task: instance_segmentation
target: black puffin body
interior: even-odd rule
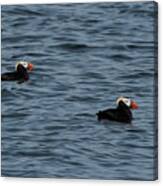
[[[30,62],[29,64],[26,62],[21,62],[19,63],[18,63],[16,67],[16,71],[12,72],[3,73],[1,76],[1,80],[4,81],[19,81],[17,82],[21,83],[25,81],[29,80],[29,76],[28,71],[29,70],[31,71],[33,67],[33,66]]]
[[[3,73],[1,76],[1,80],[4,81],[24,81],[22,80],[27,81],[29,78],[29,76],[26,68],[25,70],[25,66],[24,68],[23,65],[20,64],[17,66],[17,70],[13,72],[12,72]]]
[[[118,103],[118,105],[116,109],[108,109],[101,111],[100,111],[96,114],[98,118],[99,122],[101,120],[108,120],[120,122],[125,123],[131,123],[132,119],[133,119],[131,110],[130,109],[130,108],[135,109],[139,107],[137,106],[136,102],[131,101],[131,105],[129,106],[122,100],[121,99]]]

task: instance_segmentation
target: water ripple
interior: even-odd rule
[[[154,2],[126,2],[124,3],[108,3],[41,5],[20,5],[2,6],[2,71],[13,70],[15,61],[23,59],[34,63],[35,69],[30,75],[30,80],[22,85],[15,82],[2,82],[2,168],[2,176],[29,177],[83,178],[100,179],[129,179],[154,180],[153,172],[155,160],[154,148],[158,148],[154,142],[155,137],[153,108],[154,100],[153,84],[154,80],[154,52],[156,44],[153,39]],[[131,125],[127,125],[111,121],[98,122],[96,116],[98,110],[112,107],[116,107],[115,99],[121,95],[130,97],[138,102],[140,108],[133,112],[133,121]]]

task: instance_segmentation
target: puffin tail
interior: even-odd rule
[[[103,118],[101,118],[101,113],[103,112],[99,111],[100,112],[96,113],[98,121],[99,121]]]

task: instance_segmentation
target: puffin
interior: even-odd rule
[[[122,96],[118,98],[117,98],[116,102],[117,106],[118,107],[113,109],[111,108],[112,109],[108,109],[101,111],[100,111],[97,113],[96,113],[98,121],[104,120],[108,120],[113,121],[124,123],[131,123],[133,118],[132,113],[130,109],[138,109],[138,104],[134,101],[128,98],[122,97]]]
[[[20,61],[16,63],[15,67],[15,71],[11,72],[8,72],[1,74],[1,81],[18,81],[18,83],[22,83],[29,80],[29,76],[28,72],[33,70],[33,64],[25,61]]]

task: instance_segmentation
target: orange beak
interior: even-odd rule
[[[135,101],[131,101],[131,105],[130,108],[133,109],[138,109],[138,105]]]
[[[35,66],[31,63],[29,63],[27,69],[30,71],[32,71],[34,67]]]

